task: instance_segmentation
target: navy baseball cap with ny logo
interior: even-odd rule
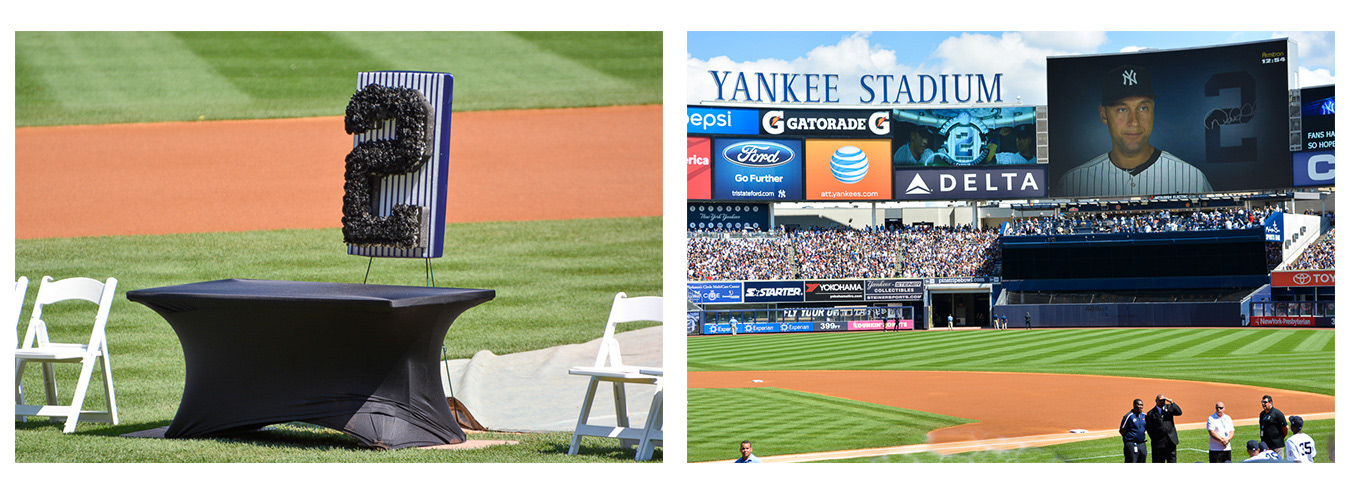
[[[1102,80],[1102,96],[1101,105],[1110,106],[1127,97],[1141,95],[1156,98],[1153,89],[1150,72],[1142,67],[1131,65],[1125,65],[1109,70]]]

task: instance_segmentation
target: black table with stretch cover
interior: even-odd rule
[[[146,305],[168,320],[183,347],[186,370],[183,398],[165,437],[184,439],[253,430],[274,423],[301,421],[340,430],[373,447],[391,449],[461,443],[467,438],[450,411],[442,386],[439,367],[441,345],[452,322],[465,310],[495,298],[494,290],[231,279],[129,291],[126,299]]]

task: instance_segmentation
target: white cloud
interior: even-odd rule
[[[898,63],[895,51],[881,48],[870,41],[870,33],[861,32],[843,37],[838,44],[818,46],[793,61],[767,59],[737,63],[725,57],[714,57],[706,61],[687,57],[688,92],[687,103],[695,104],[716,100],[718,87],[709,71],[729,71],[732,77],[744,72],[752,92],[757,81],[752,79],[755,73],[838,74],[839,104],[856,104],[871,97],[858,83],[862,75],[908,76],[913,87],[919,74],[1003,74],[1000,80],[1003,102],[1012,103],[1020,96],[1024,104],[1045,104],[1045,57],[1092,52],[1106,37],[1098,33],[1005,33],[997,37],[983,34],[963,34],[946,39],[926,58],[932,61],[915,68]],[[733,81],[724,83],[722,97],[730,100]],[[872,83],[872,89],[880,91],[880,83]],[[795,91],[802,97],[799,80]],[[895,88],[891,86],[890,93],[894,97]]]
[[[1299,67],[1299,83],[1301,87],[1306,87],[1335,84],[1335,76],[1327,69],[1322,68],[1310,70],[1306,67]]]
[[[1101,31],[1057,31],[1055,32],[1020,32],[1021,37],[1028,45],[1056,51],[1087,54],[1096,52],[1099,47],[1108,41],[1106,33]]]
[[[723,84],[721,96],[729,101],[733,96],[735,77],[744,72],[753,99],[758,88],[755,73],[772,74],[837,74],[837,93],[830,96],[841,104],[856,104],[869,96],[857,81],[864,74],[911,74],[914,68],[898,64],[895,52],[875,46],[869,40],[870,33],[862,32],[843,37],[838,44],[818,46],[801,57],[788,61],[777,59],[764,59],[737,63],[724,55],[705,60],[687,57],[687,104],[697,104],[718,99],[718,86],[709,71],[716,71],[720,79],[723,72],[730,72],[730,80]],[[805,99],[803,78],[799,77],[791,86],[799,99]],[[824,82],[817,80],[815,98],[823,98]],[[743,102],[746,95],[742,92],[736,99]],[[783,97],[781,93],[775,96],[781,101]]]
[[[1276,32],[1272,34],[1273,38],[1287,37],[1297,44],[1300,67],[1323,68],[1334,74],[1335,62],[1335,43],[1334,32],[1321,31],[1323,32]]]

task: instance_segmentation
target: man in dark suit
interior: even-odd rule
[[[1176,463],[1176,451],[1179,441],[1173,418],[1175,416],[1182,415],[1182,410],[1174,402],[1160,393],[1155,399],[1156,406],[1146,414],[1146,430],[1152,446],[1154,463]]]

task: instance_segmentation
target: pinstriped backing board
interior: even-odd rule
[[[398,203],[429,208],[430,216],[422,227],[427,237],[424,248],[402,249],[390,247],[369,247],[347,246],[348,254],[372,257],[399,258],[440,258],[443,251],[447,197],[447,183],[453,90],[453,75],[445,73],[399,71],[359,72],[357,91],[370,84],[415,89],[423,94],[434,109],[433,144],[434,154],[422,168],[409,174],[390,176],[381,179],[372,199],[375,216],[387,217]],[[394,139],[394,123],[389,119],[383,128],[355,135],[353,148],[367,141]]]

